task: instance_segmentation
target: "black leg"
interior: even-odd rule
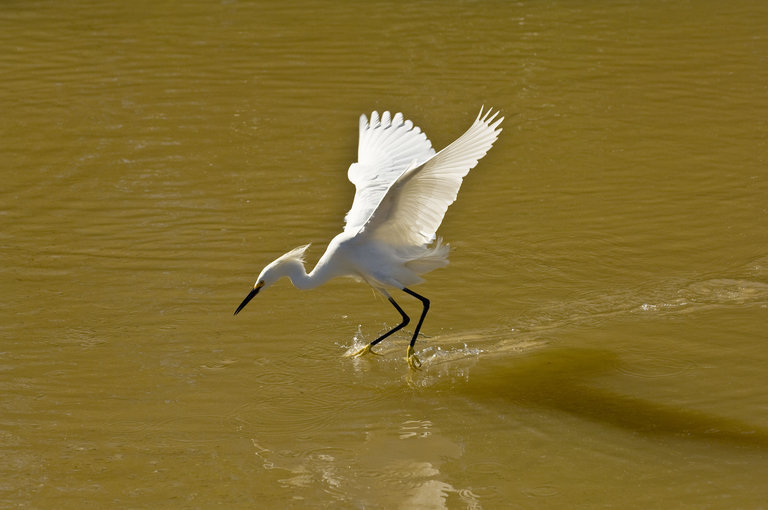
[[[415,297],[421,301],[423,305],[423,310],[418,323],[414,331],[414,333],[410,343],[410,347],[409,352],[412,353],[413,347],[417,339],[422,325],[430,306],[430,301],[426,298],[414,292],[407,288],[403,288],[402,290],[407,293]]]
[[[403,291],[418,299],[422,302],[423,308],[419,321],[416,327],[408,348],[406,356],[409,366],[413,369],[417,369],[421,366],[421,362],[414,353],[414,345],[418,337],[420,330],[430,306],[430,301],[426,298],[414,292],[407,288],[402,288]],[[410,318],[396,302],[391,296],[387,296],[390,302],[401,315],[403,321],[397,326],[388,331],[371,342],[364,347],[352,353],[348,353],[347,356],[358,357],[362,356],[369,352],[372,352],[372,347],[409,324]]]
[[[401,315],[403,320],[400,324],[374,340],[368,344],[372,347],[399,330],[406,326],[410,322],[410,318],[394,300],[391,296],[387,298],[390,302]]]

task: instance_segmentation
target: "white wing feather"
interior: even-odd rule
[[[413,163],[421,164],[436,154],[425,134],[410,121],[404,119],[402,113],[396,113],[393,119],[387,110],[379,117],[378,112],[373,111],[369,122],[364,114],[360,118],[358,162],[351,165],[348,171],[348,178],[357,187],[353,204],[345,218],[345,231],[357,233],[369,219],[389,188]]]
[[[362,229],[366,236],[401,246],[423,246],[432,242],[447,209],[455,200],[463,178],[490,149],[501,131],[499,127],[503,117],[495,121],[498,111],[491,116],[491,108],[484,114],[481,107],[479,115],[469,129],[460,137],[426,162],[417,162],[402,173],[388,189]]]

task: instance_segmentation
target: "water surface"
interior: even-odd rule
[[[768,147],[768,7],[752,2],[421,2],[390,4],[220,2],[119,4],[95,0],[70,3],[9,1],[0,9],[1,139],[0,245],[3,306],[0,313],[0,490],[2,507],[142,507],[491,509],[496,508],[760,508],[768,498],[768,409],[765,404],[768,306]],[[502,137],[466,180],[439,233],[453,246],[450,267],[433,273],[418,290],[433,301],[417,350],[425,368],[411,373],[404,360],[407,333],[385,341],[379,355],[353,361],[341,355],[397,323],[395,310],[364,286],[340,279],[312,292],[298,292],[282,281],[233,319],[232,313],[264,265],[291,248],[310,242],[312,264],[341,227],[354,190],[344,175],[356,154],[357,118],[373,109],[405,112],[440,149],[466,129],[484,103],[506,115]],[[404,295],[400,303],[415,315],[419,305]]]

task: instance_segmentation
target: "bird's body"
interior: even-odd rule
[[[304,267],[304,255],[309,245],[302,246],[285,254],[266,266],[259,276],[253,289],[236,310],[235,315],[261,290],[283,277],[288,277],[296,288],[303,289],[314,288],[333,278],[344,276],[364,281],[387,297],[403,318],[403,322],[354,354],[358,356],[370,352],[371,347],[408,324],[409,318],[394,300],[387,289],[400,289],[422,301],[423,311],[408,349],[407,359],[411,367],[421,364],[413,353],[413,347],[429,306],[429,301],[407,287],[423,282],[421,275],[448,264],[449,247],[434,237],[449,205],[455,200],[463,178],[489,150],[501,131],[498,127],[504,118],[496,120],[490,109],[484,114],[482,109],[477,119],[461,137],[436,154],[425,134],[399,113],[392,117],[387,111],[380,116],[374,111],[370,120],[361,115],[358,160],[349,167],[348,178],[357,187],[353,204],[346,216],[345,230],[331,240],[325,252],[309,274]]]

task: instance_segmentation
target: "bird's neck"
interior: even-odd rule
[[[298,261],[290,261],[284,265],[284,273],[291,281],[296,288],[302,290],[306,290],[314,288],[321,285],[332,277],[319,263],[308,275],[303,264]]]

